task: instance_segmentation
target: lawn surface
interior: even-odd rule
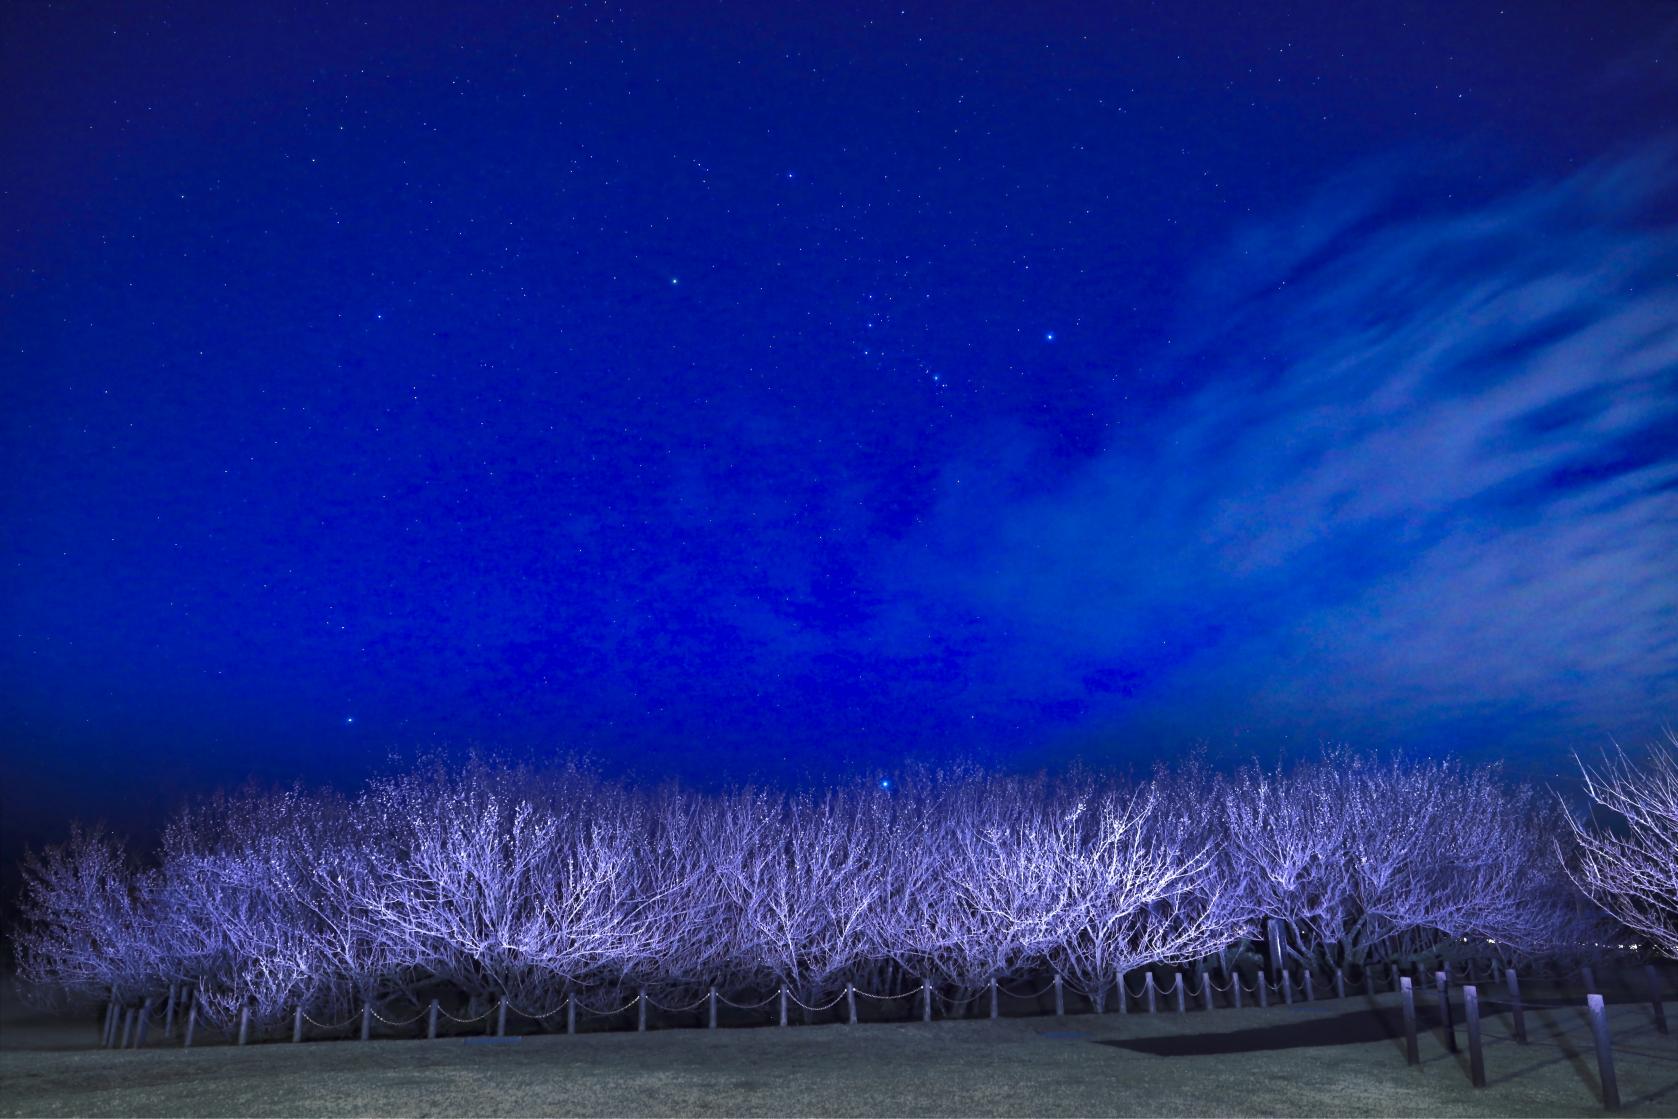
[[[1469,1086],[1466,1053],[1450,1055],[1436,1032],[1422,1038],[1422,1068],[1406,1067],[1389,995],[1379,1016],[1364,997],[1301,1006],[1202,1012],[895,1023],[527,1036],[490,1044],[481,1039],[338,1041],[179,1048],[177,1041],[134,1052],[95,1049],[96,1026],[34,1018],[13,1003],[0,1014],[0,1115],[186,1116],[355,1115],[1257,1115],[1504,1116],[1601,1114],[1594,1053],[1582,1011],[1528,1011],[1533,1044],[1521,1048],[1509,1041],[1507,1018],[1486,1020],[1488,1089]],[[1611,1012],[1624,1114],[1678,1116],[1678,1036],[1657,1035],[1648,1008],[1625,1004]]]

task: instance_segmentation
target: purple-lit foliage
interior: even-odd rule
[[[1617,751],[1596,768],[1580,763],[1591,804],[1607,813],[1604,821],[1570,820],[1578,852],[1568,866],[1580,887],[1615,919],[1653,941],[1665,955],[1678,958],[1678,737],[1669,733],[1666,742],[1652,745],[1641,763]]]
[[[1220,788],[1226,842],[1221,863],[1231,891],[1258,921],[1281,920],[1287,955],[1302,963],[1341,966],[1468,945],[1472,954],[1511,958],[1570,951],[1596,937],[1593,914],[1583,909],[1553,851],[1551,838],[1562,825],[1560,812],[1529,786],[1506,784],[1494,768],[1471,769],[1455,762],[1382,761],[1345,753],[1283,771],[1246,770]]]
[[[613,786],[574,768],[544,771],[473,764],[458,772],[433,769],[373,781],[357,798],[295,792],[221,797],[182,813],[166,832],[155,866],[140,869],[113,839],[84,831],[27,862],[23,925],[16,934],[20,973],[39,990],[69,1001],[160,995],[173,983],[193,985],[210,1022],[227,1025],[248,1005],[259,1023],[279,1022],[300,1004],[314,1017],[342,1019],[364,1003],[409,1012],[437,998],[472,1011],[502,997],[523,1010],[549,1011],[568,995],[602,1007],[643,986],[656,998],[688,1002],[713,986],[726,995],[757,996],[785,985],[802,1000],[828,1000],[850,983],[872,993],[900,993],[925,981],[951,997],[979,991],[992,979],[1056,971],[1100,1008],[1123,973],[1152,965],[1181,966],[1256,936],[1267,918],[1281,918],[1294,957],[1336,965],[1463,944],[1517,956],[1578,942],[1577,898],[1552,851],[1555,815],[1530,789],[1502,784],[1494,771],[1342,756],[1280,772],[1249,770],[1227,779],[1190,770],[1137,782],[956,773],[801,795],[747,789],[719,795]]]

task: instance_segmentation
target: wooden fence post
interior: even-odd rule
[[[250,1009],[248,1003],[241,1008],[238,1036],[238,1045],[245,1046],[249,1039],[249,1027]]]
[[[997,978],[993,976],[989,982],[989,1015],[992,1020],[997,1020],[999,1016],[998,982]],[[854,993],[853,995],[853,1018],[854,1022]]]
[[[857,1025],[857,1007],[854,984],[847,983],[846,993],[847,1005],[847,1025]],[[995,1018],[995,995],[994,991],[995,983],[993,978],[992,983],[992,1017]]]
[[[638,988],[637,1003],[637,1032],[645,1032],[647,1023],[647,998],[645,988]],[[786,1026],[786,990],[784,984],[781,989],[781,1025]]]
[[[189,1005],[187,1022],[183,1042],[183,1048],[191,1048],[195,1036],[198,1014],[198,1001],[195,997]]]
[[[1465,1006],[1465,1022],[1469,1049],[1471,1082],[1474,1088],[1485,1088],[1486,1081],[1481,1033],[1477,985],[1468,984],[1463,987]]]
[[[114,997],[108,1003],[101,1043],[104,1048],[113,1048],[117,1027],[116,1025],[119,1013],[118,1005]]]
[[[436,1040],[438,1023],[439,1007],[439,999],[433,998],[429,1004],[427,1016],[427,1040]]]
[[[1056,972],[1053,979],[1053,986],[1055,1013],[1056,1018],[1065,1016],[1064,991],[1063,977],[1060,973]]]
[[[779,1027],[786,1027],[788,1024],[788,1009],[787,988],[783,983],[779,990]]]
[[[1345,1000],[1346,996],[1344,973],[1344,969],[1337,966],[1335,974],[1336,999]]]
[[[1230,982],[1233,1008],[1238,1010],[1243,1008],[1243,992],[1240,977],[1238,972],[1231,971],[1226,973]]]
[[[1157,1013],[1156,988],[1152,971],[1145,972],[1145,992],[1147,1012],[1151,1014]]]
[[[1209,1012],[1213,1010],[1213,987],[1210,981],[1210,970],[1202,973],[1201,989],[1203,1010]]]
[[[120,1044],[116,1047],[123,1050],[129,1047],[133,1029],[135,1014],[131,1008],[123,1012],[123,1024],[121,1033]]]
[[[1284,974],[1284,963],[1282,955],[1281,922],[1279,918],[1271,917],[1268,923],[1268,940],[1270,971],[1280,974]]]
[[[1662,999],[1662,989],[1658,971],[1653,964],[1646,964],[1644,969],[1656,1028],[1661,1035],[1670,1033]]]
[[[1459,1051],[1454,1028],[1454,1024],[1449,996],[1449,978],[1447,970],[1435,971],[1435,978],[1439,1011],[1446,1044],[1448,1051],[1455,1053]]]
[[[1374,969],[1372,964],[1365,963],[1364,974],[1366,994],[1368,998],[1373,999],[1376,994]]]
[[[923,1022],[930,1023],[932,1019],[932,986],[929,980],[923,978],[922,988],[923,1000]]]
[[[1291,969],[1283,968],[1278,973],[1278,979],[1284,998],[1284,1004],[1290,1007],[1293,1003],[1293,987],[1291,979]]]
[[[1587,996],[1587,1006],[1594,1038],[1605,1111],[1614,1111],[1620,1109],[1620,1099],[1613,1062],[1610,1036],[1603,997],[1600,993],[1591,992]]]
[[[576,1032],[576,1009],[575,992],[570,992],[567,998],[567,1034],[573,1036]],[[713,999],[712,1012],[713,1025],[715,1020],[715,1004]]]
[[[1410,977],[1401,977],[1402,1010],[1406,1041],[1406,1054],[1407,1064],[1413,1066],[1419,1065],[1419,1052],[1413,982]]]
[[[303,1008],[300,1003],[294,1010],[294,1017],[292,1037],[292,1041],[294,1044],[303,1042]]]
[[[1118,973],[1117,980],[1119,991],[1119,1013],[1126,1016],[1129,1012],[1129,998],[1125,978],[1125,973],[1122,971]]]
[[[363,1009],[361,1016],[360,1041],[366,1041],[370,1040],[372,1017],[370,1002],[364,1000]]]
[[[1306,1000],[1308,1003],[1314,1001],[1314,995],[1313,976],[1309,966],[1303,972],[1303,987]]]
[[[1175,987],[1176,1009],[1179,1014],[1186,1013],[1186,987],[1182,971],[1176,971],[1175,976]]]
[[[164,1036],[166,1040],[173,1038],[177,995],[177,985],[171,981],[165,1012]]]
[[[495,1028],[497,1037],[504,1037],[506,1032],[507,1001],[504,995],[499,998]]]
[[[713,1030],[717,1028],[718,998],[715,986],[709,988],[708,995],[708,1021],[707,1028]]]
[[[1259,1008],[1268,1008],[1268,983],[1265,970],[1260,968],[1256,974],[1256,985]]]
[[[1524,1009],[1516,968],[1508,967],[1505,971],[1506,984],[1511,1005],[1512,1031],[1515,1041],[1519,1044],[1526,1044],[1528,1040],[1526,1028]]]
[[[140,1009],[134,1041],[134,1048],[138,1049],[144,1046],[148,1030],[149,1015],[153,1000],[150,996],[143,1001]]]

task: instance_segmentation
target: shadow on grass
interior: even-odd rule
[[[1332,1016],[1243,1030],[1148,1038],[1100,1040],[1098,1044],[1159,1056],[1187,1056],[1216,1055],[1300,1048],[1360,1044],[1402,1038],[1402,1019],[1397,1011],[1371,1009]]]

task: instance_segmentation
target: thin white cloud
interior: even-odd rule
[[[1678,705],[1678,230],[1649,221],[1674,188],[1665,151],[1590,167],[1565,180],[1500,199],[1400,217],[1386,167],[1319,221],[1309,212],[1241,234],[1229,258],[1200,278],[1202,334],[1180,368],[1200,389],[1162,408],[1141,440],[1115,448],[1048,495],[1008,499],[1009,479],[969,475],[967,487],[997,504],[987,532],[976,539],[954,506],[925,539],[947,592],[1019,636],[1007,655],[1056,664],[1070,687],[1089,663],[1131,664],[1151,672],[1161,705],[1202,694],[1271,722],[1340,717],[1347,726],[1443,726],[1503,715],[1552,720],[1559,736],[1670,719]]]

